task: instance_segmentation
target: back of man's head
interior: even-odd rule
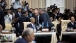
[[[26,28],[24,32],[23,30],[22,37],[22,38],[26,39],[29,43],[30,42],[34,40],[34,33],[32,28],[27,28],[27,30]]]
[[[24,38],[32,34],[33,33],[33,29],[31,28],[27,28],[23,31],[22,36]]]

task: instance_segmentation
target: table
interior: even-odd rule
[[[3,35],[11,36],[13,42],[9,42],[11,43],[14,43],[16,40],[16,34],[0,34]],[[8,43],[7,41],[6,43]]]
[[[76,32],[61,32],[60,40],[62,40],[62,35],[65,34],[76,34]]]
[[[12,42],[0,42],[3,43],[14,43]]]
[[[52,35],[51,42],[52,43],[57,43],[57,41],[56,32],[43,32],[39,33],[34,33],[35,37],[37,34],[37,36],[44,35]]]

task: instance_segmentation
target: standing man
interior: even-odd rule
[[[4,15],[5,15],[0,5],[0,26],[1,24],[3,28],[1,29],[4,30],[5,28],[5,21],[4,23],[5,19],[4,21]]]
[[[22,33],[24,29],[24,28],[23,22],[27,22],[30,21],[30,17],[29,19],[26,15],[28,14],[25,12],[23,12],[23,16],[18,18],[15,24],[18,24],[16,28],[16,35],[18,36],[22,35]]]
[[[39,13],[38,9],[36,9],[34,10],[35,16],[34,17],[36,21],[37,22],[35,22],[38,27],[42,22],[43,20],[40,14]]]
[[[43,20],[42,25],[43,28],[52,27],[53,25],[50,20],[50,18],[48,14],[42,9],[40,9],[40,13],[41,15]]]
[[[16,14],[15,13],[15,18],[17,18],[18,20],[18,18],[23,16],[22,13],[22,12],[21,8],[18,8]]]

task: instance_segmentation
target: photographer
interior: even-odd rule
[[[12,5],[15,11],[16,10],[19,8],[22,8],[22,4],[21,6],[20,0],[15,0],[15,1]]]
[[[29,6],[27,2],[26,4],[26,0],[25,3],[23,0],[22,2],[23,6],[22,7],[23,11],[28,11],[29,10]]]
[[[5,0],[1,0],[0,3],[1,6],[4,11],[7,4]]]

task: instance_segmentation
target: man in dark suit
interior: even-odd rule
[[[18,8],[16,13],[15,14],[14,22],[16,22],[18,19],[18,18],[23,16],[21,10],[21,8]],[[14,27],[17,29],[18,28],[18,24],[16,24],[14,23]]]
[[[72,21],[68,23],[67,26],[68,29],[73,29],[71,30],[76,31],[76,26],[75,17],[73,16],[71,16],[70,20]],[[76,34],[70,34],[69,39],[70,37],[70,43],[76,43]]]
[[[72,29],[70,28],[75,29],[76,29],[76,25],[75,18],[73,16],[69,19],[71,19],[71,22],[68,23],[68,28]]]
[[[22,36],[23,37],[18,39],[14,42],[17,43],[29,43],[33,41],[34,41],[34,34],[33,29],[29,28],[28,28],[23,32]]]
[[[16,29],[16,33],[19,33],[21,35],[24,29],[24,27],[23,22],[27,22],[30,21],[30,17],[29,19],[26,15],[26,12],[23,12],[23,16],[18,18],[18,19],[15,24],[18,24],[18,27]]]
[[[4,31],[5,27],[4,16],[5,15],[0,5],[0,25],[2,25]]]
[[[60,12],[60,8],[57,8],[58,11],[57,16],[57,20],[59,17],[63,18],[63,14],[61,13]]]
[[[19,17],[23,16],[21,10],[21,8],[18,8],[18,10],[15,15],[15,18],[19,18]]]
[[[40,13],[42,17],[42,24],[43,28],[52,27],[53,25],[50,20],[50,18],[48,14],[42,9],[41,8]]]
[[[35,16],[34,17],[36,21],[37,22],[35,22],[38,27],[42,22],[43,20],[40,14],[39,13],[38,9],[36,9],[34,10]]]
[[[29,27],[33,29],[34,30],[36,30],[35,20],[36,19],[32,17],[31,20],[31,24],[28,24],[27,27]]]

